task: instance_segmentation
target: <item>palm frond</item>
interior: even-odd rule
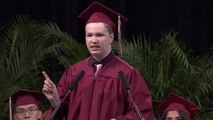
[[[183,44],[177,42],[177,33],[171,32],[164,35],[161,40],[156,42],[150,42],[144,37],[139,36],[137,39],[133,38],[133,40],[126,40],[123,45],[124,49],[124,53],[123,58],[140,71],[143,75],[148,85],[155,100],[160,100],[166,97],[170,92],[174,92],[188,99],[202,107],[202,112],[206,111],[207,109],[204,102],[206,96],[213,91],[212,67],[213,62],[213,58],[208,54],[201,57],[194,57],[190,56],[191,50],[185,49]]]
[[[0,60],[0,83],[1,81],[0,90],[1,88],[0,94],[0,98],[4,99],[9,93],[13,89],[25,88],[36,89],[41,89],[43,83],[43,79],[40,75],[41,70],[48,70],[48,67],[56,66],[60,66],[64,68],[69,64],[75,63],[88,55],[88,52],[85,46],[71,38],[72,37],[66,33],[62,32],[56,24],[48,21],[40,21],[32,19],[28,16],[22,15],[18,15],[13,19],[5,27],[1,32],[0,41],[0,51],[1,55]],[[58,69],[57,75],[52,73],[50,76],[53,76],[53,80],[57,82],[61,74],[58,74],[62,69]],[[49,62],[54,61],[55,66]],[[0,106],[2,107],[2,100]]]

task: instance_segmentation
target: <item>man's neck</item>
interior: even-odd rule
[[[94,59],[98,62],[100,62],[108,56],[111,52],[111,51],[102,56],[93,56]]]

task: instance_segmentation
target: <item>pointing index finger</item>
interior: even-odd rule
[[[42,73],[45,79],[50,80],[49,76],[47,75],[45,71],[42,71]]]

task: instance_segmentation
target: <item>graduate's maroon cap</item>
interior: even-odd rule
[[[39,102],[43,97],[44,99],[44,97],[43,93],[39,91],[35,91],[26,89],[20,89],[22,90],[18,90],[12,93],[11,97],[10,95],[12,104],[15,104],[17,106],[30,104],[34,104],[38,106],[39,106]]]
[[[183,112],[192,119],[195,117],[200,110],[199,106],[198,106],[195,104],[189,101],[184,98],[173,93],[170,93],[165,99],[159,106],[157,110],[156,111],[162,114],[172,110],[179,110]]]
[[[118,20],[119,15],[120,17],[120,19],[122,23],[126,23],[127,22],[127,18],[124,17],[118,13],[107,7],[97,2],[95,2],[92,4],[79,15],[78,17],[85,21],[87,23],[98,22],[102,22],[107,24],[111,26],[114,31],[114,33],[117,29],[116,24],[117,26]]]

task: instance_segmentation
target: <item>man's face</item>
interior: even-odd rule
[[[14,120],[37,120],[41,119],[42,113],[35,104],[27,104],[29,105],[25,105],[17,106],[14,114]]]
[[[88,49],[91,54],[92,55],[98,60],[100,60],[107,56],[111,50],[111,43],[112,43],[114,38],[114,34],[109,32],[109,28],[108,30],[105,23],[97,22],[95,23],[89,23],[87,24],[85,29],[86,35],[86,44]]]
[[[182,120],[180,115],[179,114],[177,110],[171,110],[173,111],[168,111],[167,113],[166,120]]]

